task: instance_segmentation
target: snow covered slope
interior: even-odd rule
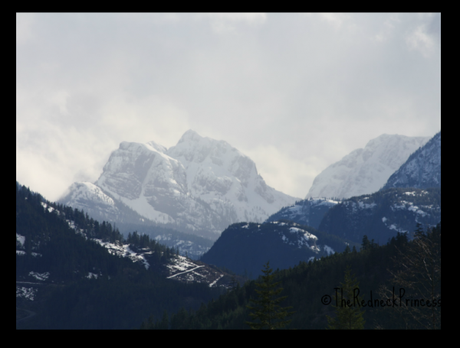
[[[370,140],[364,148],[355,150],[337,162],[329,166],[315,178],[306,198],[315,197],[323,197],[344,199],[365,194],[369,194],[377,191],[385,184],[388,179],[408,158],[411,154],[426,143],[431,138],[427,137],[411,137],[400,135],[392,135],[384,134],[374,139]]]
[[[199,136],[196,132],[189,130],[182,136],[177,145],[168,149],[167,154],[181,162],[185,167],[187,184],[192,197],[198,197],[209,205],[213,211],[235,221],[250,221],[259,222],[264,220],[271,213],[275,212],[283,206],[294,203],[295,198],[269,187],[258,173],[254,162],[248,157],[224,141],[218,141],[205,137]]]
[[[105,209],[112,222],[117,222],[117,214],[113,214],[113,207],[120,210],[120,203],[136,212],[145,218],[178,230],[205,236],[217,236],[230,224],[241,221],[262,222],[271,214],[283,207],[294,203],[296,199],[268,186],[257,172],[256,165],[252,160],[224,141],[219,141],[200,136],[190,129],[182,136],[177,145],[168,149],[153,142],[144,143],[122,142],[117,150],[112,153],[99,178],[94,184],[86,183],[75,183],[59,202],[76,208],[83,209],[96,218],[104,214],[100,211]]]
[[[439,132],[422,147],[415,151],[401,167],[394,173],[390,177],[382,189],[383,190],[395,187],[411,187],[418,188],[441,187],[441,132]]]
[[[116,208],[114,200],[108,196],[97,186],[89,182],[77,182],[72,184],[64,195],[65,201],[73,202],[74,207],[85,211],[92,210],[94,215],[95,215],[106,220],[111,220],[115,218],[118,213],[118,209]]]

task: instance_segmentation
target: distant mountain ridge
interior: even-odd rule
[[[349,198],[330,208],[322,220],[318,229],[327,233],[359,243],[361,242],[364,235],[380,244],[386,244],[390,238],[396,236],[397,232],[408,233],[410,237],[415,230],[418,222],[422,227],[435,226],[441,221],[441,188],[420,189],[414,188],[392,188],[370,194]]]
[[[441,187],[441,132],[439,132],[422,147],[412,153],[405,163],[394,173],[390,177],[381,190],[397,187],[409,187],[420,188]]]
[[[299,201],[296,201],[294,205],[282,208],[281,210],[276,213],[271,215],[265,222],[270,222],[282,220],[288,220],[303,225],[307,225],[312,227],[318,229],[323,218],[329,209],[340,202],[335,200],[322,198],[316,199],[311,198]]]
[[[398,232],[407,233],[411,236],[415,230],[418,223],[424,226],[434,226],[441,221],[441,136],[440,132],[412,153],[408,158],[390,177],[385,185],[378,191],[343,199],[337,201],[324,198],[302,200],[271,215],[266,221],[275,221],[283,219],[311,226],[318,229],[359,243],[365,235],[381,244],[386,242]],[[367,154],[369,164],[379,162],[369,160],[377,154],[380,159],[390,156],[394,156],[400,145],[408,141],[407,137],[396,136],[382,136],[368,143],[366,147],[375,148]],[[331,176],[336,168],[338,173],[346,163],[350,164],[349,179],[356,180],[360,177],[355,167],[363,153],[362,148],[351,153],[335,166],[331,166],[327,174]],[[409,139],[409,144],[403,152],[418,142]],[[400,161],[400,155],[395,163]],[[346,158],[352,159],[347,163]],[[337,196],[339,191],[334,191]]]
[[[103,169],[103,173],[95,183],[74,183],[58,202],[87,211],[90,216],[107,219],[114,222],[136,222],[132,210],[141,216],[136,219],[140,222],[146,219],[180,231],[191,233],[214,239],[230,224],[241,221],[261,222],[282,207],[293,204],[296,199],[268,186],[259,174],[253,161],[226,142],[203,137],[190,129],[182,136],[177,145],[168,149],[152,141],[147,143],[122,142],[117,150],[113,151]]]
[[[364,148],[355,150],[324,170],[315,178],[306,198],[314,197],[312,198],[322,197],[343,199],[372,193],[377,191],[385,184],[388,179],[407,159],[411,154],[428,141],[431,137],[411,137],[400,135],[392,135],[384,134],[369,141]]]

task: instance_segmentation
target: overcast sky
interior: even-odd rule
[[[385,13],[371,14],[241,14],[43,14],[20,13],[16,19],[16,180],[54,202],[75,181],[96,181],[113,149],[117,149],[121,141],[147,142],[152,140],[168,148],[175,145],[185,131],[192,129],[202,136],[226,141],[255,161],[259,172],[269,186],[296,197],[305,198],[316,175],[355,149],[364,147],[368,141],[384,133],[412,136],[432,136],[440,130],[440,14]]]

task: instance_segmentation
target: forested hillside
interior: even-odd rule
[[[423,231],[420,226],[416,229],[414,240],[409,241],[406,234],[399,234],[391,239],[388,245],[379,246],[365,238],[360,251],[347,249],[342,253],[336,253],[313,262],[301,262],[295,267],[274,272],[273,282],[279,282],[282,290],[279,296],[287,296],[280,305],[293,308],[294,314],[288,318],[292,321],[284,328],[291,329],[326,329],[329,325],[327,317],[335,318],[337,309],[334,305],[341,307],[342,286],[344,282],[345,272],[348,268],[358,282],[359,296],[363,298],[361,305],[365,329],[437,329],[441,327],[441,223],[437,227]],[[243,285],[235,284],[234,289],[228,292],[217,300],[201,306],[199,310],[192,312],[182,309],[168,320],[154,320],[144,322],[141,328],[150,329],[166,328],[175,329],[249,329],[248,321],[252,321],[247,305],[258,296],[256,292],[256,282],[262,282],[260,277],[257,281],[250,281]],[[360,306],[355,300],[354,306]],[[354,299],[350,298],[352,305]]]
[[[80,211],[44,200],[42,196],[16,183],[16,288],[17,328],[54,329],[76,328],[81,329],[97,329],[136,328],[148,316],[160,317],[164,312],[173,313],[182,308],[198,308],[200,304],[218,296],[221,291],[206,284],[186,284],[166,278],[162,271],[169,258],[174,257],[175,251],[161,245],[145,236],[132,232],[126,241],[118,230],[108,223],[99,224]],[[89,238],[95,238],[102,242],[111,242],[115,245],[129,242],[132,248],[149,248],[148,270],[144,263],[111,254],[100,243]],[[22,320],[26,313],[33,313],[30,317]]]
[[[274,268],[284,269],[295,266],[301,261],[307,262],[311,259],[317,259],[335,252],[342,252],[349,241],[344,240],[336,236],[325,233],[309,226],[301,225],[285,220],[262,223],[238,223],[230,225],[221,235],[209,251],[204,254],[201,260],[206,263],[226,268],[237,274],[248,276],[253,279],[260,275],[262,267],[268,260]]]

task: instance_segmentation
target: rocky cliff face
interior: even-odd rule
[[[315,178],[306,198],[315,197],[323,197],[344,199],[365,194],[369,194],[377,191],[385,184],[388,179],[408,158],[411,154],[426,143],[431,138],[427,137],[411,137],[400,135],[392,135],[384,134],[374,139],[370,140],[364,148],[355,150],[337,162],[329,166]]]
[[[190,129],[182,136],[177,145],[168,149],[153,142],[146,143],[122,142],[117,150],[112,153],[100,177],[94,184],[86,183],[74,184],[60,202],[80,209],[84,208],[90,216],[94,213],[110,215],[116,223],[117,215],[111,210],[127,207],[146,219],[175,228],[181,231],[192,232],[200,235],[219,234],[230,224],[241,221],[261,222],[284,206],[293,204],[296,199],[268,186],[257,172],[256,165],[252,160],[224,141],[202,137]],[[102,201],[108,211],[102,211]],[[84,196],[81,190],[86,190]]]

